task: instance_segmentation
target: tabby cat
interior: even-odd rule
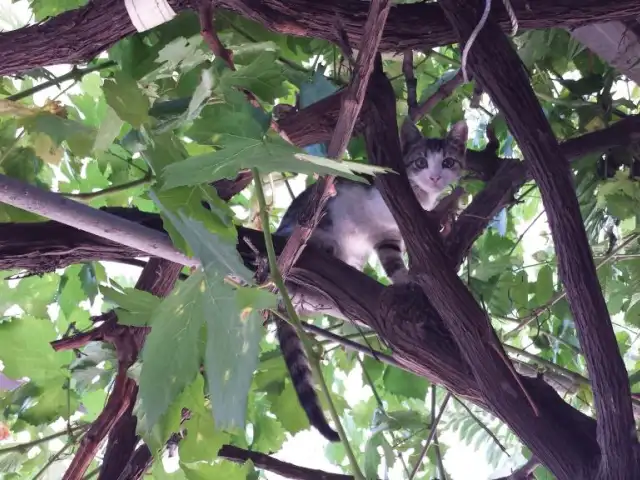
[[[325,214],[314,231],[309,243],[328,252],[353,267],[362,270],[371,255],[375,250],[386,274],[394,284],[408,281],[408,272],[402,257],[404,246],[397,224],[375,186],[340,178],[335,181],[336,195],[328,200],[325,209]],[[431,210],[436,206],[439,196],[447,186],[459,179],[465,166],[466,143],[468,132],[466,123],[461,121],[453,125],[444,139],[425,138],[411,120],[407,119],[402,125],[400,135],[404,165],[415,195],[424,209]],[[300,340],[294,328],[280,319],[277,324],[277,337],[298,398],[312,425],[329,441],[339,441],[339,436],[328,424],[323,414],[314,388],[309,365]],[[305,209],[312,185],[296,197],[286,212],[275,234],[287,237],[293,232],[300,210]],[[295,286],[289,286],[297,310],[303,313],[316,313],[321,310],[325,313],[344,317],[331,306],[322,305],[323,301],[295,291]]]

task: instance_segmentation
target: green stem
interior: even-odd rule
[[[64,447],[55,454],[49,458],[49,459],[41,469],[35,475],[32,480],[36,480],[42,476],[50,466],[58,460],[68,449],[74,445],[74,442],[68,442]]]
[[[356,358],[361,368],[367,383],[371,389],[379,409],[386,417],[387,415],[383,402],[374,384],[373,380],[370,376],[365,366],[363,361],[358,354]],[[396,454],[400,461],[408,478],[410,474],[409,469],[400,451]],[[397,440],[393,431],[391,430],[389,431],[392,440],[392,444],[396,444]]]
[[[29,442],[15,445],[2,449],[0,449],[0,455],[13,452],[18,452],[25,453],[33,447],[46,442],[69,434],[69,433],[88,428],[89,425],[82,424],[84,425],[78,425],[69,429],[64,430],[45,437],[39,438]]]
[[[81,69],[75,67],[67,73],[61,76],[34,86],[26,90],[22,91],[10,96],[6,97],[7,100],[16,101],[26,98],[34,94],[50,87],[58,85],[63,82],[69,80],[79,80],[84,76],[90,73],[115,66],[118,64],[114,61],[109,60],[100,64]]]
[[[153,177],[150,170],[143,178],[119,185],[114,185],[95,192],[81,193],[62,193],[61,195],[71,199],[86,202],[108,195],[125,191],[133,188],[151,183]]]
[[[431,443],[435,435],[437,430],[437,426],[452,395],[448,390],[438,413],[432,422],[431,429],[424,446],[409,477],[409,480],[413,480],[416,474],[419,469]]]
[[[260,207],[260,216],[263,229],[270,270],[272,279],[282,296],[289,317],[301,340],[305,352],[309,360],[312,371],[316,380],[320,385],[330,410],[331,415],[339,434],[351,466],[352,473],[357,480],[365,480],[359,467],[354,453],[349,443],[344,429],[341,423],[338,413],[332,400],[328,386],[322,375],[320,362],[313,350],[310,342],[288,294],[281,274],[277,264],[277,257],[270,231],[266,200],[258,169],[253,168],[252,172],[256,193]]]

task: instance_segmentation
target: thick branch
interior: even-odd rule
[[[593,452],[593,445],[573,445],[574,449],[566,447],[574,437],[567,432],[556,432],[552,441],[545,432],[556,428],[540,410],[537,399],[532,399],[520,376],[516,375],[493,330],[487,317],[456,273],[444,250],[436,227],[420,206],[411,191],[406,174],[382,175],[376,177],[377,185],[400,228],[410,256],[411,272],[449,331],[462,357],[472,372],[484,402],[505,421],[535,454],[558,472],[560,478],[571,478]],[[368,120],[366,135],[368,156],[372,163],[390,167],[396,171],[403,171],[400,166],[401,153],[397,131],[388,127],[395,124],[395,97],[390,83],[384,74],[381,64],[370,80]]]
[[[580,342],[586,359],[593,388],[595,408],[599,419],[598,440],[601,450],[600,478],[640,478],[640,466],[636,464],[634,449],[637,444],[627,373],[622,360],[604,299],[601,291],[574,189],[569,167],[531,87],[527,73],[514,49],[495,23],[489,20],[477,37],[471,49],[469,64],[474,75],[503,114],[527,161],[532,175],[539,187],[557,253],[560,278],[565,286],[570,307],[576,323]],[[482,1],[441,0],[440,4],[449,20],[461,39],[469,39],[483,8]],[[551,465],[547,465],[553,471],[557,470]]]
[[[308,246],[292,271],[290,281],[303,285],[312,285],[314,289],[333,301],[350,319],[360,321],[375,329],[392,347],[394,359],[409,370],[434,382],[443,385],[455,394],[468,400],[501,416],[494,408],[485,401],[469,368],[456,344],[428,300],[419,289],[403,287],[386,288],[373,279],[321,251]],[[48,258],[51,269],[77,262],[105,258],[113,260],[144,255],[126,247],[117,248],[103,240],[54,222],[45,222],[40,224],[2,224],[3,238],[12,239],[11,243],[0,242],[0,269],[32,268],[43,258]],[[572,452],[584,452],[585,463],[599,453],[595,437],[595,422],[566,403],[543,380],[522,378],[523,382],[541,413],[542,422],[537,419],[530,435],[520,435],[527,444],[532,444],[530,436],[537,436],[557,458],[563,459]],[[262,232],[240,228],[238,249],[249,266],[255,255],[242,239],[247,237],[257,249],[264,254],[264,242]],[[119,208],[110,208],[109,212],[140,222],[150,228],[162,230],[162,222],[158,215]],[[280,237],[274,237],[277,253],[282,250],[284,243]],[[530,408],[525,402],[522,409],[525,415]],[[375,315],[381,302],[381,316]],[[572,436],[572,441],[566,441],[566,436]],[[509,423],[518,421],[510,418]]]
[[[148,229],[80,203],[66,198],[62,195],[54,192],[50,192],[7,176],[0,174],[0,201],[8,204],[93,234],[144,251],[150,255],[154,255],[189,266],[198,265],[199,260],[189,258],[174,247],[167,235]]]
[[[70,11],[36,25],[0,34],[0,75],[19,73],[32,68],[58,64],[75,63],[89,60],[121,39],[135,33],[122,0],[102,0],[98,2],[89,2],[85,7]],[[349,42],[354,45],[360,44],[369,2],[338,0],[291,0],[284,2],[277,0],[252,1],[246,0],[223,0],[217,6],[231,10],[261,23],[270,29],[279,33],[319,38],[334,42],[337,38],[336,18],[340,19]],[[521,30],[557,27],[573,27],[592,22],[624,19],[640,15],[640,6],[636,0],[539,0],[535,2],[517,2],[514,6]],[[416,3],[405,5],[396,5],[391,10],[380,46],[380,50],[400,52],[409,49],[425,49],[458,42],[437,3]],[[506,32],[512,28],[501,2],[493,2],[492,15]],[[168,0],[175,12],[187,11],[190,2],[186,0]]]

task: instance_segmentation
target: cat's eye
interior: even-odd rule
[[[455,160],[453,158],[449,157],[446,158],[442,160],[442,167],[445,168],[451,169],[454,165],[455,164]]]
[[[423,169],[427,167],[428,166],[428,162],[426,157],[418,157],[420,158],[416,159],[414,163],[416,168]]]

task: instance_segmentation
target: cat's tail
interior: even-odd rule
[[[325,418],[316,392],[313,385],[313,380],[308,358],[305,353],[302,342],[293,326],[279,318],[276,322],[276,332],[285,363],[289,371],[294,389],[297,394],[300,404],[304,410],[311,424],[328,440],[334,442],[341,441],[338,433],[331,428]]]

